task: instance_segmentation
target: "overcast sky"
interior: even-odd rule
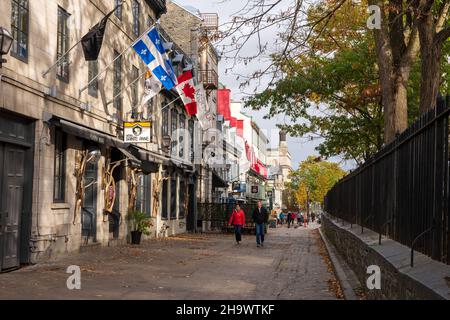
[[[203,13],[219,13],[219,26],[229,21],[231,16],[237,12],[243,5],[247,1],[237,0],[175,0],[176,3],[183,6],[190,6],[196,8]],[[244,74],[248,75],[267,64],[267,60],[254,61],[250,64],[246,65],[242,64],[233,67],[233,74],[225,74],[226,67],[232,63],[231,61],[226,62],[223,58],[219,66],[219,81],[232,91],[232,99],[238,101],[247,94],[239,88],[240,81],[236,79],[236,74]],[[262,118],[267,114],[265,110],[256,111],[249,109],[243,110],[249,115],[251,115],[259,126],[267,131],[265,132],[270,141],[271,147],[277,147],[279,142],[278,135],[279,130],[275,127],[277,123],[285,124],[287,120],[282,114],[275,118],[267,119]],[[288,146],[293,159],[293,166],[295,170],[298,166],[299,162],[303,161],[310,155],[319,155],[314,149],[321,141],[309,141],[304,138],[298,138],[288,137]],[[266,41],[272,44],[277,35],[277,27],[265,29],[263,42]],[[254,53],[257,42],[256,38],[248,42],[242,51],[242,56],[250,56]],[[250,88],[245,90],[252,92],[257,84],[255,82]],[[268,79],[262,79],[262,85],[267,84]],[[342,164],[345,168],[349,169],[349,165]],[[333,159],[335,162],[339,159]]]

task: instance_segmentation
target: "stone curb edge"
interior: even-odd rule
[[[338,254],[335,249],[333,245],[328,241],[322,232],[321,228],[318,228],[319,233],[324,243],[332,264],[333,269],[342,289],[345,300],[359,300],[354,291],[354,289],[349,280],[340,261],[338,259],[336,255]],[[348,267],[347,269],[352,272]],[[353,277],[356,279],[356,276]]]

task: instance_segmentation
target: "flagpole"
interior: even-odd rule
[[[87,89],[92,82],[93,82],[110,68],[114,63],[117,59],[118,59],[127,51],[139,41],[144,34],[149,32],[154,26],[155,28],[156,23],[153,23],[145,32],[141,33],[141,35],[124,50],[109,64],[99,73],[86,84],[83,88],[79,89],[79,94],[80,96],[82,92]]]
[[[72,51],[82,40],[81,38],[78,42],[77,42],[68,50],[51,66],[46,70],[47,71],[42,72],[42,77],[46,78],[45,77],[54,67],[58,65],[61,60],[66,57],[66,55]]]
[[[147,69],[145,72],[144,72],[140,75],[127,86],[121,90],[117,95],[112,98],[113,99],[109,101],[105,104],[107,105],[111,104],[116,98],[120,96],[130,87],[145,75],[148,71]]]
[[[161,111],[167,107],[168,107],[181,98],[181,96],[178,97],[167,104],[163,107],[162,106]]]
[[[65,56],[69,53],[82,41],[83,37],[78,41],[68,50],[51,66],[46,70],[47,71],[42,72],[42,77],[46,78],[45,77],[50,71],[51,70],[61,62]],[[121,4],[117,5],[109,14],[115,11],[127,1],[124,0]]]

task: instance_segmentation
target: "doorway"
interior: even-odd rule
[[[24,188],[25,156],[26,149],[22,147],[10,144],[0,143],[0,259],[0,269],[8,269],[20,266],[20,227],[23,209]]]
[[[83,205],[81,210],[82,212],[82,235],[85,239],[85,244],[89,244],[89,242],[96,242],[97,228],[96,226],[97,222],[97,185],[96,181],[98,180],[98,162],[92,162],[87,164],[85,172],[84,181],[85,185],[88,186],[85,190]]]
[[[31,217],[33,178],[33,161],[34,121],[20,117],[8,112],[0,112],[0,272],[18,268],[23,263],[28,263],[30,255],[29,242],[31,231]]]
[[[112,212],[108,215],[110,239],[118,239],[119,237],[121,219],[120,204],[120,185],[122,177],[122,164],[115,169],[113,173],[113,177],[115,182],[115,195],[116,195],[114,204]],[[121,152],[115,148],[112,148],[111,153],[111,162],[113,163],[122,160],[123,157]]]

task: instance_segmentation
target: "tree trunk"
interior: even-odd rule
[[[425,113],[430,110],[435,108],[441,80],[440,65],[442,44],[440,45],[433,45],[425,49],[421,50],[421,55],[422,59],[421,68],[422,72],[421,76],[420,95],[420,106],[419,110],[421,114]]]
[[[421,114],[425,113],[430,110],[435,108],[441,80],[441,74],[440,65],[442,53],[442,47],[450,32],[449,28],[441,30],[445,22],[448,11],[450,7],[450,3],[443,3],[438,11],[438,15],[436,19],[432,13],[430,4],[427,5],[422,3],[422,6],[419,6],[419,14],[417,20],[420,41],[421,63],[420,107],[419,110]]]
[[[410,74],[410,70],[412,62],[417,53],[418,48],[417,31],[413,28],[406,45],[405,43],[404,28],[402,24],[399,25],[399,19],[396,19],[396,15],[390,15],[388,19],[385,14],[384,2],[381,0],[371,0],[370,4],[378,5],[381,9],[382,21],[381,29],[374,29],[374,34],[381,87],[383,111],[384,111],[384,139],[385,143],[389,143],[393,141],[395,137],[406,129],[408,124],[407,101],[407,86]],[[388,3],[401,11],[401,2],[393,0]]]

